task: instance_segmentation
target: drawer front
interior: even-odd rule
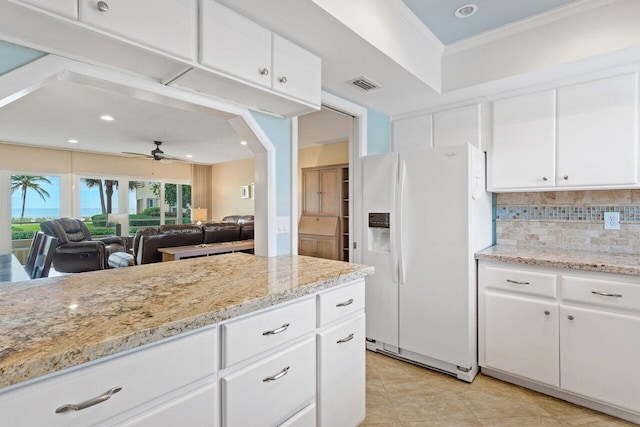
[[[310,401],[314,399],[316,388],[316,362],[315,341],[312,337],[292,347],[262,360],[225,377],[221,379],[222,399],[222,414],[223,426],[240,426],[273,425]]]
[[[355,283],[348,285],[317,295],[318,305],[318,326],[323,326],[332,322],[340,318],[364,309],[365,303],[365,284],[364,280],[360,280]]]
[[[165,403],[153,409],[117,425],[119,426],[136,427],[179,426],[202,426],[206,425],[213,426],[217,415],[216,410],[216,384],[212,383]]]
[[[306,407],[302,410],[297,413],[283,423],[278,426],[280,427],[316,427],[316,404],[311,404]]]
[[[261,314],[253,315],[221,325],[222,347],[222,367],[227,368],[241,361],[278,346],[313,331],[316,323],[315,298],[309,298],[303,301],[272,309]]]
[[[489,289],[500,290],[518,293],[556,298],[557,294],[557,274],[521,270],[517,269],[488,266],[484,265],[484,276],[482,281],[484,289]]]
[[[196,41],[197,9],[196,0],[106,0],[109,9],[101,12],[98,8],[98,0],[79,0],[79,16],[80,22],[137,43],[151,47],[186,60],[191,61],[195,59]]]
[[[143,349],[109,360],[66,373],[0,394],[0,411],[3,427],[16,426],[49,426],[92,425],[124,412],[167,393],[207,376],[215,373],[216,361],[216,329],[210,329]],[[77,404],[99,396],[116,386],[121,386],[122,390],[114,394],[106,401],[79,411],[69,411],[62,413],[55,413],[57,408],[66,404]]]
[[[78,11],[77,13],[78,5],[77,0],[59,0],[55,1],[47,0],[21,0],[24,2],[41,8],[48,11],[67,17],[74,20],[78,20]]]
[[[611,280],[590,279],[581,277],[563,275],[561,280],[561,294],[562,302],[567,303],[582,303],[602,307],[609,307],[624,310],[634,311],[640,313],[640,284],[627,283]]]

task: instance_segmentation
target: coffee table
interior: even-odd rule
[[[157,250],[162,253],[162,262],[177,260],[184,258],[210,255],[240,251],[254,249],[254,240],[244,240],[238,241],[206,244],[185,246],[161,248]]]

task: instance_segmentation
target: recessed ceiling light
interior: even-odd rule
[[[473,4],[468,4],[458,7],[455,12],[455,16],[459,18],[466,18],[471,16],[476,13],[478,9],[478,5],[471,3]]]
[[[67,140],[67,142],[73,144],[77,144],[78,142],[79,141],[74,139],[71,139]]]
[[[188,154],[184,157],[190,158],[194,157],[190,154]]]
[[[247,144],[247,142],[245,141],[241,141],[240,144],[246,146]]]
[[[107,115],[103,115],[99,117],[101,118],[99,119],[101,119],[105,121],[111,121],[116,120],[111,116]]]

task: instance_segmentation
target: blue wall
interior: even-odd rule
[[[291,125],[290,119],[281,119],[257,112],[251,112],[258,123],[270,139],[275,148],[276,154],[276,215],[292,217],[291,210]],[[277,234],[277,255],[291,254],[291,239],[290,234]]]
[[[2,41],[0,41],[0,75],[4,74],[23,65],[41,57],[45,55],[45,53],[16,45]]]
[[[391,137],[390,132],[390,117],[373,109],[367,109],[367,136],[368,140],[367,145],[367,155],[382,154],[390,152],[391,143],[390,142]]]

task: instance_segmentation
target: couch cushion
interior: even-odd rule
[[[233,222],[210,222],[201,224],[204,234],[203,243],[207,244],[210,243],[216,243],[234,241],[240,240],[240,233],[241,227],[237,224]]]

